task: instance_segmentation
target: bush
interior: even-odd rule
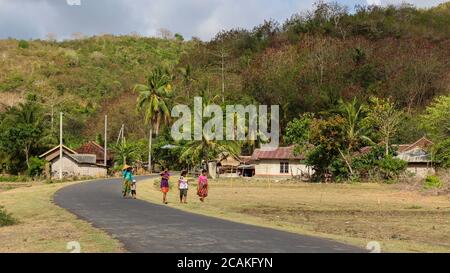
[[[389,180],[393,179],[397,177],[403,172],[406,170],[407,166],[407,162],[400,159],[395,158],[391,156],[382,159],[378,161],[378,165],[380,169],[381,174],[383,175],[385,179]]]
[[[29,167],[27,172],[30,177],[34,177],[41,176],[44,170],[45,164],[46,164],[45,160],[43,160],[37,157],[31,157],[29,161],[30,167]]]
[[[13,225],[17,223],[17,221],[11,214],[7,213],[5,209],[1,206],[0,207],[0,227],[9,226]]]
[[[434,149],[434,160],[436,164],[443,168],[450,168],[450,139],[448,139],[436,145]]]
[[[436,176],[428,176],[425,181],[424,188],[424,189],[428,190],[435,189],[439,189],[443,187],[443,182]]]
[[[18,46],[20,48],[25,49],[29,48],[29,43],[25,40],[20,40]]]

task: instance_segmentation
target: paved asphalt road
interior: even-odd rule
[[[189,213],[167,207],[138,200],[125,200],[121,198],[121,181],[117,179],[111,179],[79,184],[64,188],[55,194],[54,199],[56,204],[68,210],[83,219],[104,230],[123,243],[128,251],[138,253],[293,253],[333,253],[362,252],[361,249],[332,241],[259,227],[236,223]]]

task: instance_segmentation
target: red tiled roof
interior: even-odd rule
[[[97,160],[98,160],[102,161],[104,158],[104,148],[95,142],[91,141],[82,146],[76,150],[77,153],[82,154],[94,154],[97,156]],[[110,152],[108,150],[108,154],[107,156],[109,161],[112,157],[112,156]]]
[[[253,154],[252,156],[252,160],[264,160],[264,159],[268,160],[272,159],[281,160],[301,160],[305,159],[304,155],[297,155],[297,157],[294,153],[294,150],[295,146],[292,146],[288,147],[281,147],[277,149],[273,150],[266,150],[256,149]]]

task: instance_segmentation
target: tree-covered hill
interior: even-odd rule
[[[222,96],[222,65],[224,74],[225,100],[228,104],[241,103],[279,104],[283,110],[281,123],[284,129],[288,122],[305,112],[319,113],[333,108],[341,98],[348,101],[354,97],[364,103],[372,96],[392,99],[398,108],[406,110],[409,118],[402,124],[397,137],[397,142],[409,142],[424,133],[418,127],[416,118],[434,98],[450,93],[450,2],[431,9],[418,9],[408,5],[383,7],[357,7],[353,13],[336,4],[318,3],[314,11],[294,15],[283,23],[267,21],[252,30],[235,29],[221,32],[212,41],[204,42],[198,40],[184,41],[181,37],[166,39],[126,36],[116,37],[108,35],[64,41],[20,41],[12,39],[0,41],[0,111],[24,101],[28,94],[34,94],[47,115],[61,111],[65,112],[66,136],[67,144],[74,146],[103,132],[103,115],[110,114],[111,141],[116,137],[122,123],[127,123],[128,131],[134,139],[144,138],[146,133],[141,116],[135,110],[137,94],[132,90],[136,83],[145,83],[151,70],[156,67],[166,67],[173,76],[175,95],[172,103],[192,103],[192,95],[205,94]],[[51,123],[52,128],[57,127],[57,120]]]
[[[38,99],[50,114],[53,106],[54,112],[64,111],[68,118],[68,132],[79,136],[88,127],[85,121],[103,111],[102,107],[122,96],[126,92],[130,92],[135,84],[139,82],[145,83],[148,71],[157,66],[175,67],[183,53],[190,47],[192,43],[175,40],[126,36],[120,37],[106,36],[60,42],[52,41],[18,41],[13,39],[0,41],[0,107],[11,106],[23,101],[27,94],[31,93],[37,95]],[[129,104],[129,111],[134,112],[134,106]]]
[[[392,99],[398,107],[406,110],[410,117],[398,135],[398,141],[406,142],[412,141],[424,133],[417,128],[415,118],[436,96],[448,94],[450,90],[450,2],[431,9],[418,9],[409,5],[381,7],[357,7],[351,14],[346,8],[336,4],[318,3],[315,10],[308,13],[296,14],[282,24],[272,21],[267,21],[252,30],[235,29],[221,32],[210,42],[193,49],[181,59],[182,65],[191,65],[193,69],[193,78],[197,80],[193,89],[199,90],[206,85],[220,95],[221,83],[220,66],[224,55],[227,102],[256,102],[269,105],[278,103],[282,108],[282,126],[302,113],[326,111],[335,107],[339,99],[349,100],[355,97],[362,102],[366,102],[372,96]]]

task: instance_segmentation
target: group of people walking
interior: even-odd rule
[[[189,182],[187,178],[187,171],[182,171],[182,172],[178,180],[179,199],[181,203],[187,204],[187,200],[189,188]],[[208,197],[208,192],[209,186],[208,182],[207,171],[204,169],[198,179],[197,190],[197,194],[201,202],[204,202],[206,197]],[[160,188],[163,195],[163,203],[168,204],[167,194],[169,193],[170,189],[170,179],[171,175],[167,167],[163,172],[160,173],[161,179]]]
[[[122,194],[124,198],[129,198],[136,199],[137,195],[137,189],[136,180],[134,179],[133,170],[131,166],[125,165],[123,169],[123,180],[124,178]],[[187,200],[189,188],[190,188],[188,179],[187,178],[187,171],[182,171],[177,184],[179,192],[180,203],[187,204]],[[204,202],[208,195],[209,186],[207,174],[207,170],[203,170],[201,174],[198,179],[197,190],[197,194],[201,202]],[[167,196],[170,190],[170,179],[171,175],[168,168],[165,168],[163,172],[160,173],[161,180],[160,183],[160,189],[163,195],[163,203],[168,205],[168,200]]]

